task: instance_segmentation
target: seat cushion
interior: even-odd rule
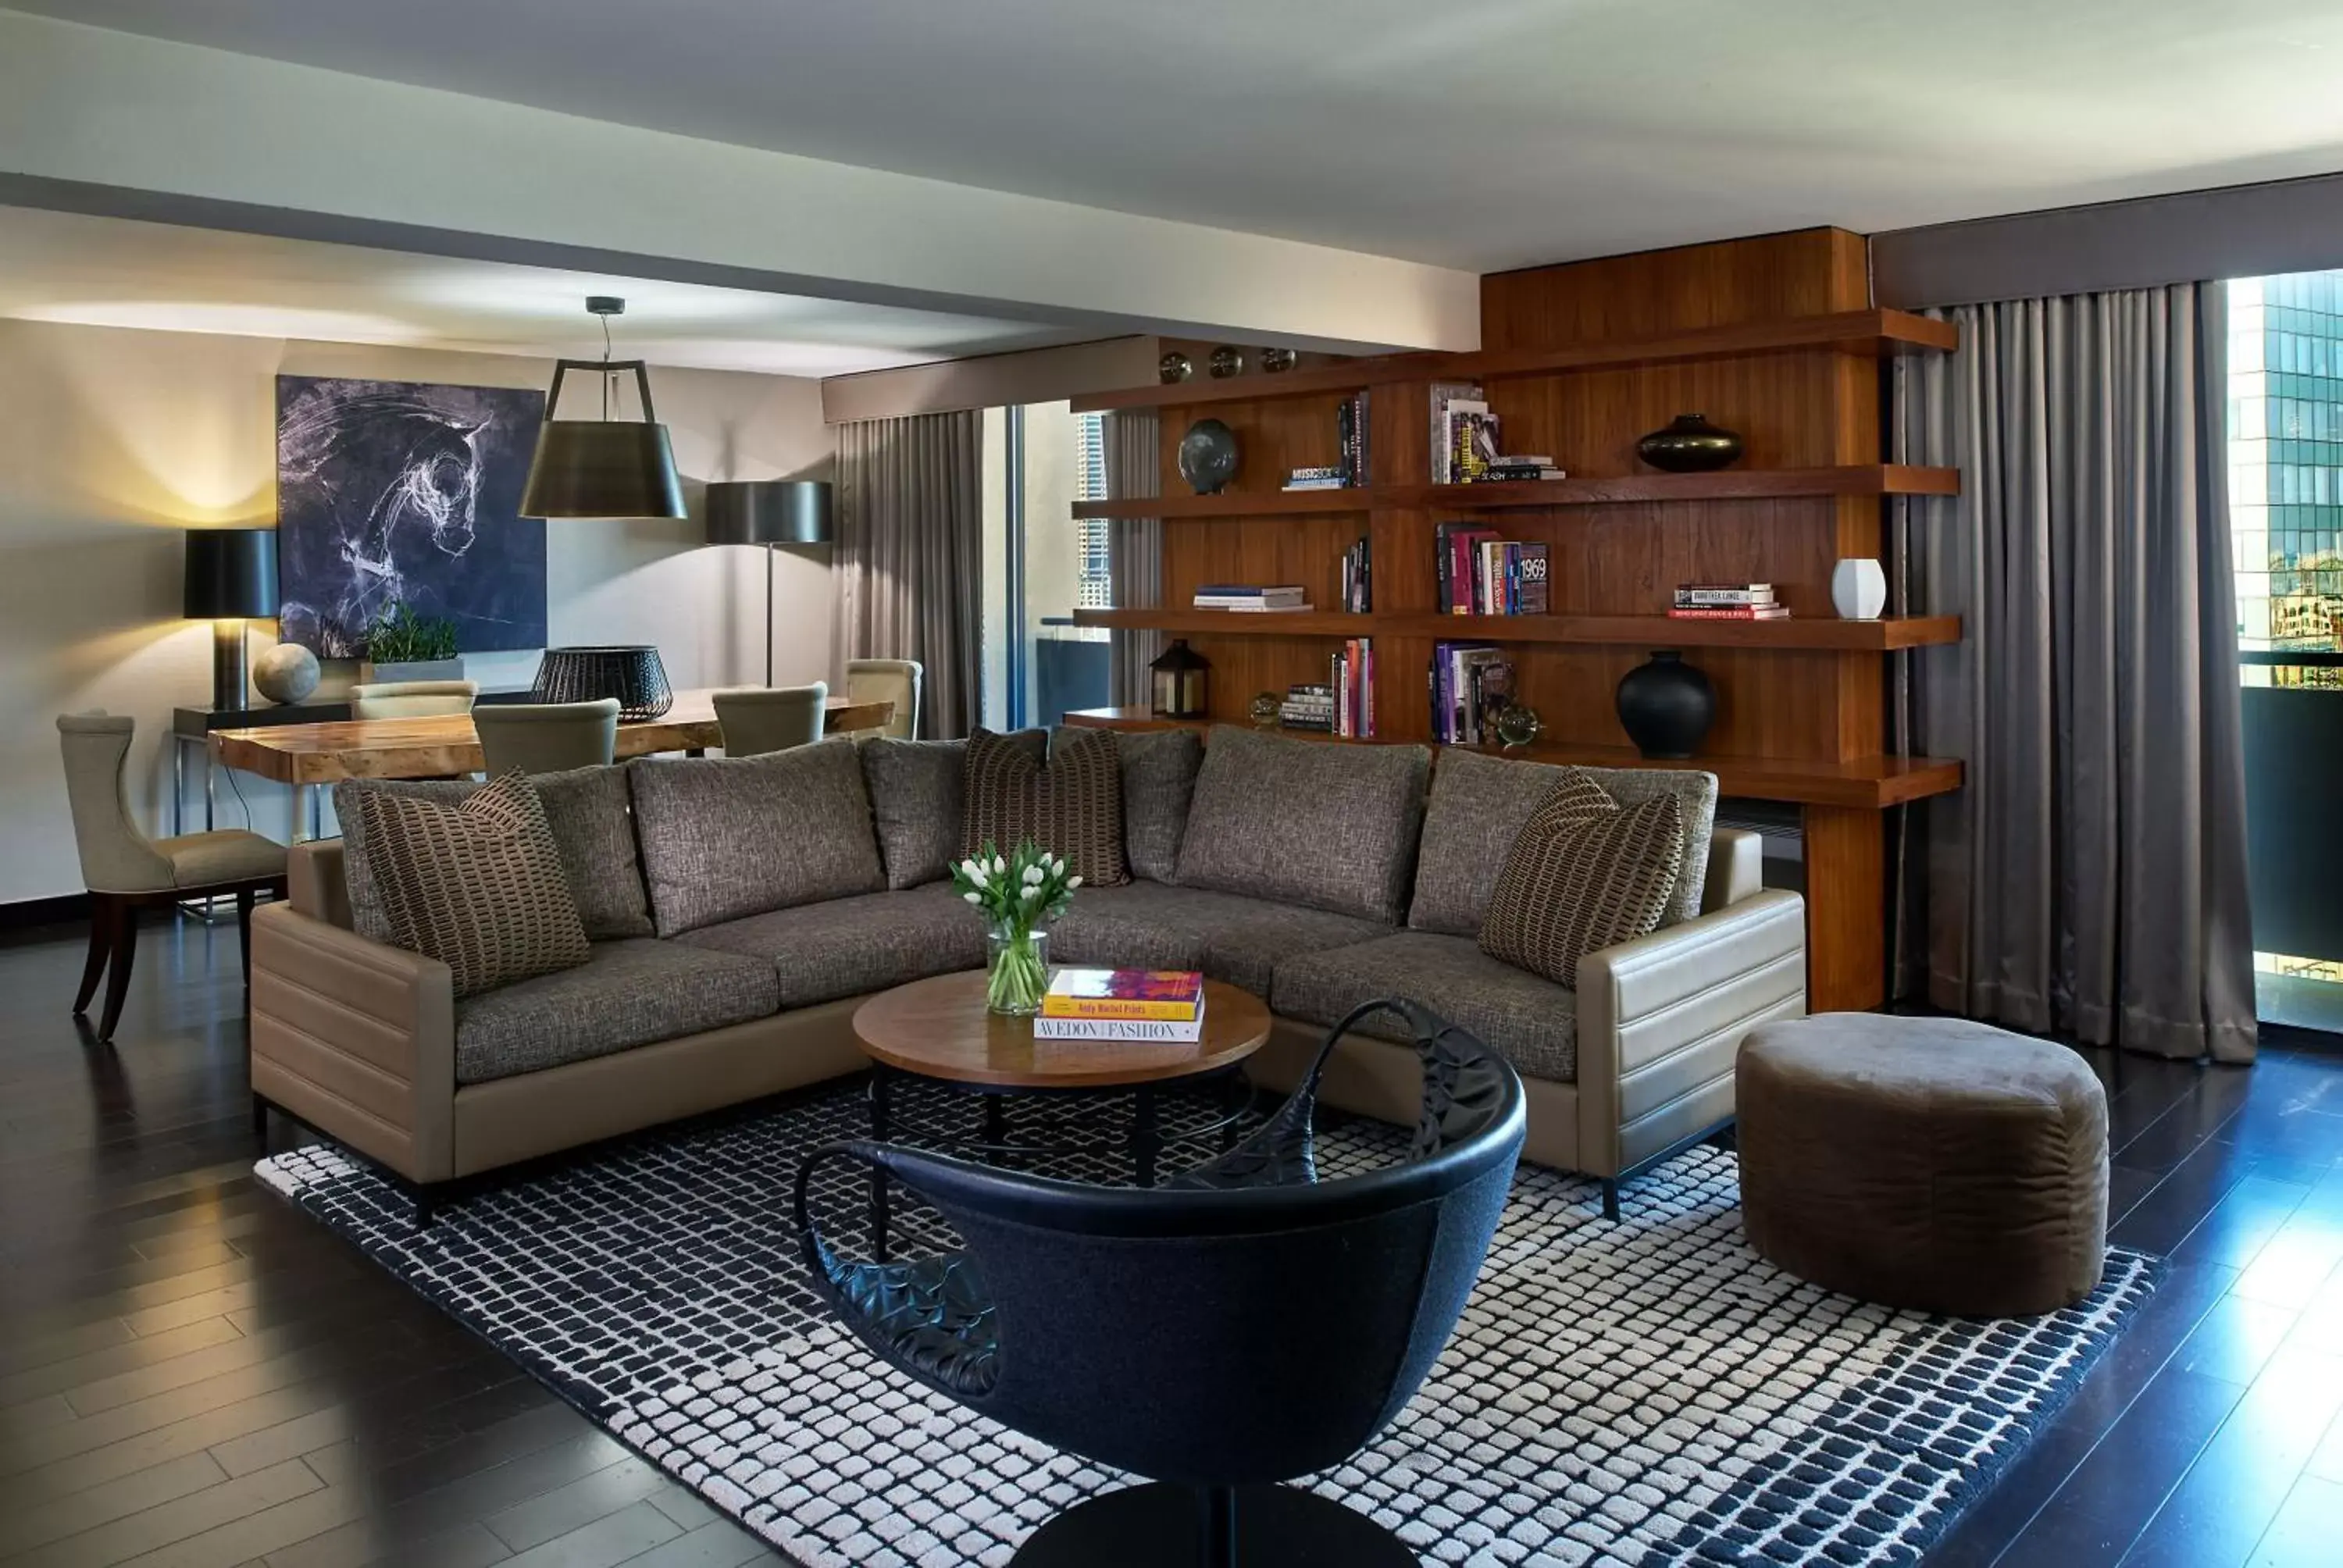
[[[593,944],[584,965],[490,990],[460,1002],[457,1007],[456,1075],[459,1084],[476,1083],[574,1062],[769,1016],[779,1009],[778,983],[769,964],[650,939],[630,939]]]
[[[1189,729],[1152,731],[1116,731],[1122,782],[1125,848],[1130,869],[1134,877],[1160,882],[1176,881],[1181,850],[1202,754],[1202,737]]]
[[[1077,890],[1068,913],[1051,930],[1051,956],[1053,962],[1099,966],[1202,970],[1208,977],[1267,997],[1275,964],[1290,956],[1353,944],[1389,933],[1390,926],[1359,918],[1221,892],[1135,881],[1125,888]]]
[[[196,888],[229,881],[252,880],[286,875],[287,861],[287,847],[258,834],[242,829],[222,829],[153,840],[153,848],[170,862],[175,887]]]
[[[1182,886],[1245,894],[1396,925],[1403,910],[1431,766],[1430,749],[1418,746],[1330,745],[1220,725],[1212,730],[1197,779],[1178,864]]]
[[[884,890],[886,883],[858,748],[847,745],[813,745],[743,759],[650,758],[630,763],[638,833],[655,926],[662,938],[761,912]]]
[[[918,741],[873,736],[860,745],[860,758],[890,889],[903,890],[945,879],[961,853],[966,741],[958,739]],[[1001,738],[1040,760],[1047,755],[1048,733],[1037,728]]]
[[[1500,869],[1518,833],[1568,774],[1576,773],[1594,782],[1622,807],[1632,807],[1664,792],[1675,798],[1684,810],[1684,843],[1677,878],[1660,924],[1664,928],[1694,917],[1701,910],[1717,794],[1715,776],[1699,770],[1580,769],[1498,758],[1463,748],[1446,748],[1439,753],[1426,809],[1407,924],[1413,929],[1471,937],[1480,931]]]
[[[1131,879],[1123,845],[1123,811],[1119,758],[1112,732],[1091,729],[1060,729],[1045,759],[1037,760],[1011,737],[979,729],[967,744],[961,855],[972,856],[988,844],[1005,856],[1028,840],[1070,861],[1075,873],[1091,886],[1117,886]]]
[[[753,958],[767,964],[778,979],[781,1006],[795,1008],[870,992],[937,975],[981,969],[987,959],[982,919],[943,883],[921,888],[862,895],[761,914],[694,930],[676,940],[700,950]]]
[[[1557,1081],[1575,1081],[1575,997],[1573,991],[1490,958],[1469,938],[1407,930],[1353,946],[1288,958],[1278,963],[1269,1000],[1274,1013],[1330,1027],[1362,1003],[1392,996],[1414,1000],[1474,1034],[1527,1075]],[[1357,1033],[1402,1041],[1411,1038],[1402,1020],[1383,1012],[1362,1022]]]

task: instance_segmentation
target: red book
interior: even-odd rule
[[[1195,971],[1143,970],[1067,967],[1055,970],[1042,1002],[1041,1014],[1050,1018],[1183,1020],[1196,1018],[1202,1009],[1202,975]]]

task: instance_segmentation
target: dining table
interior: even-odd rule
[[[482,751],[469,714],[359,719],[213,730],[207,739],[216,764],[286,784],[293,791],[295,840],[323,836],[323,789],[346,779],[432,779],[482,771]],[[678,691],[667,711],[655,718],[619,722],[614,755],[619,759],[663,752],[699,753],[722,745],[722,731],[713,706],[714,689]],[[840,694],[826,703],[825,730],[831,734],[881,729],[893,719],[894,704],[890,699],[859,700]]]

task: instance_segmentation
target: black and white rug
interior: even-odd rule
[[[1473,1300],[1436,1371],[1400,1419],[1371,1449],[1305,1483],[1398,1531],[1428,1563],[1537,1568],[1654,1568],[1657,1564],[1911,1563],[2032,1433],[2154,1285],[2155,1261],[2119,1251],[2087,1302],[2045,1318],[1995,1322],[1930,1319],[1833,1296],[1770,1268],[1741,1239],[1734,1156],[1700,1147],[1633,1184],[1621,1223],[1602,1221],[1591,1181],[1523,1166]],[[269,1157],[258,1175],[530,1370],[592,1418],[808,1568],[940,1568],[1005,1563],[1019,1542],[1056,1511],[1128,1479],[1011,1432],[892,1374],[826,1316],[808,1285],[789,1234],[789,1192],[800,1151],[865,1130],[860,1089],[844,1086],[774,1110],[633,1141],[468,1200],[420,1230],[399,1187],[324,1146]],[[1384,1163],[1402,1147],[1390,1129],[1342,1121],[1324,1140],[1333,1170]],[[862,1187],[842,1171],[822,1204],[850,1243]]]

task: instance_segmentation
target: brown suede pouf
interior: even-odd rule
[[[1744,1041],[1736,1065],[1737,1137],[1745,1233],[1756,1251],[1782,1269],[1833,1291],[1885,1304],[1959,1315],[2029,1316],[2072,1304],[2098,1284],[2104,1258],[2107,1178],[2106,1098],[2097,1078],[2074,1050],[1966,1020],[1837,1012],[1759,1026]]]

